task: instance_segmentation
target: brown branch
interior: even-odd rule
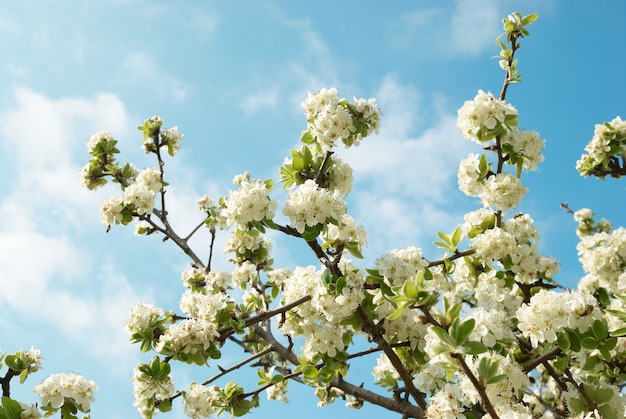
[[[440,260],[429,262],[428,267],[431,267],[444,264],[447,261],[452,261],[458,259],[462,257],[471,255],[475,253],[475,249],[470,249],[460,252],[456,251],[453,255],[448,258],[445,258]]]
[[[478,392],[484,407],[487,412],[494,419],[500,419],[489,399],[488,395],[486,394],[485,387],[475,376],[465,361],[462,354],[453,352],[449,355],[455,359],[463,371],[469,379]]]
[[[558,346],[550,351],[540,356],[525,363],[522,368],[523,372],[527,374],[539,365],[543,364],[559,355],[562,351]]]
[[[327,151],[327,152],[321,165],[318,171],[318,172],[313,180],[320,186],[326,186],[321,184],[323,179],[324,173],[331,160],[330,159],[333,153],[332,151]]]
[[[358,305],[357,312],[362,321],[362,330],[368,334],[371,338],[383,351],[390,361],[404,383],[408,391],[422,409],[426,411],[427,407],[423,394],[417,389],[413,383],[413,379],[410,373],[406,368],[390,344],[385,340],[383,327],[379,324],[375,324],[361,305]]]
[[[231,372],[240,368],[260,357],[261,357],[271,352],[273,348],[269,347],[259,352],[254,354],[234,365],[226,369],[218,366],[220,372],[212,377],[202,382],[201,385],[205,386],[215,381]],[[178,391],[168,398],[170,401],[174,400],[182,395],[182,391]]]
[[[201,270],[205,268],[204,264],[196,254],[189,246],[186,239],[180,238],[167,221],[167,216],[157,209],[153,209],[153,212],[164,224],[163,228],[157,224],[148,216],[139,216],[140,220],[146,221],[154,228],[165,236],[164,240],[170,239],[188,256],[192,259],[194,267]]]
[[[301,298],[290,303],[273,310],[266,311],[256,316],[246,319],[245,326],[243,327],[250,327],[277,315],[288,311],[293,308],[298,306],[312,299],[312,296],[308,295]],[[218,340],[222,341],[230,336],[236,331],[231,327],[229,326],[222,329],[218,330],[219,336]]]
[[[211,239],[209,247],[209,254],[207,264],[205,270],[207,273],[211,271],[212,265],[212,260],[214,248],[215,241],[216,237],[216,233],[214,228],[210,228]]]
[[[500,95],[500,100],[505,100],[508,87],[510,84],[510,80],[512,75],[511,72],[512,64],[513,66],[515,52],[519,49],[519,45],[517,43],[517,36],[513,35],[511,39],[511,50],[512,52],[510,57],[508,58],[507,63],[504,83]]]
[[[329,385],[340,389],[346,393],[354,396],[361,400],[380,406],[386,409],[400,413],[414,418],[421,419],[425,419],[424,408],[416,406],[406,400],[395,398],[389,398],[385,397],[359,386],[356,386],[342,379],[334,378]],[[258,325],[251,326],[252,331],[266,341],[273,349],[277,353],[294,365],[300,365],[297,356],[294,352],[277,341],[273,335],[266,332],[263,328]]]
[[[9,367],[4,377],[0,378],[0,382],[4,398],[5,397],[10,397],[10,380],[14,377],[20,374],[16,371],[10,368]]]
[[[581,395],[589,407],[589,410],[592,411],[598,408],[595,402],[593,402],[587,394],[582,384],[578,384],[571,373],[571,371],[567,367],[564,372],[567,379],[576,389]]]

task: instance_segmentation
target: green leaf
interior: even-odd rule
[[[3,396],[1,400],[2,400],[2,412],[7,419],[20,419],[22,410],[23,410],[19,402],[13,400],[8,397]]]
[[[19,358],[14,355],[7,355],[5,359],[5,363],[7,367],[12,369],[16,371],[21,371],[19,370],[25,369],[24,368],[23,364]]]
[[[302,373],[304,377],[311,379],[316,379],[319,374],[318,370],[315,366],[311,365],[302,365],[301,370]]]
[[[488,347],[484,344],[482,342],[474,341],[468,341],[470,342],[465,342],[461,347],[463,353],[470,355],[478,355],[484,353],[488,351]]]
[[[453,231],[451,239],[453,246],[456,248],[462,239],[462,231],[459,226]]]
[[[314,226],[306,226],[305,229],[302,233],[302,238],[308,242],[308,241],[312,241],[316,239],[319,235],[323,229],[323,223],[322,225],[321,223]]]
[[[402,291],[404,295],[408,298],[413,301],[417,298],[418,290],[416,285],[413,281],[409,280],[409,281],[404,282]]]
[[[297,170],[301,170],[305,168],[306,167],[305,164],[304,159],[298,157],[296,158],[292,158],[292,165],[293,169]]]
[[[466,341],[474,329],[475,325],[475,319],[469,319],[459,325],[458,326],[458,321],[455,321],[452,326],[452,330],[451,335],[456,341],[457,345],[463,345]]]
[[[442,249],[448,251],[450,248],[450,246],[446,243],[438,241],[434,242],[433,243],[433,244]]]
[[[614,393],[613,389],[609,388],[592,389],[590,386],[584,384],[585,392],[588,388],[592,390],[593,394],[593,399],[598,405],[603,404],[610,401],[614,397]]]
[[[492,376],[494,377],[490,378],[486,384],[488,385],[493,384],[495,384],[507,378],[508,374],[499,374],[501,375]]]
[[[615,330],[616,331],[610,332],[610,336],[615,337],[619,337],[626,336],[626,327]]]
[[[557,343],[559,347],[563,350],[568,350],[570,346],[570,342],[565,333],[561,333],[557,335]]]
[[[271,382],[274,384],[278,384],[284,381],[284,376],[280,374],[276,374],[276,375],[272,377]]]
[[[608,330],[605,324],[601,321],[596,319],[593,323],[592,326],[592,331],[597,340],[602,340],[607,337],[608,333]]]
[[[594,370],[599,360],[597,356],[590,356],[592,357],[588,357],[584,365],[583,366],[583,370],[588,371]]]
[[[580,413],[585,411],[589,408],[588,407],[586,402],[580,398],[574,398],[570,399],[569,404],[570,408],[575,412],[573,413]]]
[[[315,139],[312,134],[308,131],[304,131],[301,136],[300,141],[306,144],[311,144],[315,142]]]
[[[434,355],[438,355],[451,352],[453,348],[450,346],[443,343],[439,343],[434,345],[433,345],[431,350]]]
[[[28,369],[24,369],[19,375],[19,380],[20,384],[23,384],[26,380],[28,376],[29,371]]]
[[[391,314],[386,319],[393,320],[401,316],[406,309],[410,304],[407,300],[398,305],[397,309]]]
[[[597,349],[598,347],[598,343],[594,338],[590,337],[586,337],[581,340],[581,346],[585,348],[590,350]]]
[[[168,412],[172,410],[171,400],[167,399],[162,399],[164,400],[159,400],[158,405],[158,407],[159,411],[164,412]]]
[[[569,330],[567,330],[568,338],[570,344],[570,348],[573,352],[577,352],[581,350],[581,342],[579,334],[575,331]]]
[[[448,332],[442,328],[438,326],[433,326],[432,329],[438,336],[442,342],[448,345],[452,348],[456,348],[457,344],[453,337],[448,334]]]
[[[522,20],[522,24],[523,26],[527,26],[531,24],[537,20],[539,16],[537,13],[533,13],[523,17]]]
[[[617,344],[618,340],[617,337],[608,337],[604,342],[602,346],[606,349],[609,350],[613,350]]]
[[[605,347],[604,346],[600,346],[598,349],[598,352],[599,350],[601,356],[599,357],[603,360],[607,362],[611,360],[611,354],[609,350]]]
[[[354,242],[350,241],[346,243],[345,244],[345,248],[350,254],[356,258],[361,259],[363,259],[363,256],[360,250],[360,245]]]
[[[450,237],[446,234],[442,232],[437,232],[438,236],[446,243],[450,245],[452,245],[452,241]]]
[[[610,404],[602,404],[597,407],[598,412],[600,413],[601,417],[606,418],[616,417],[616,412]]]

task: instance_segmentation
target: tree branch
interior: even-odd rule
[[[376,393],[354,385],[342,379],[335,378],[330,384],[333,387],[339,388],[346,393],[354,396],[362,400],[402,414],[407,414],[411,417],[420,419],[424,419],[425,415],[423,409],[410,403],[408,401],[395,398],[387,398]],[[266,332],[263,328],[258,325],[251,326],[252,331],[266,341],[273,349],[277,353],[294,365],[300,365],[297,356],[294,352],[277,341],[273,335]]]
[[[485,409],[490,416],[494,419],[500,419],[494,408],[485,390],[485,386],[477,379],[465,361],[462,354],[453,352],[449,355],[455,359],[463,371],[470,380],[477,391],[483,403]]]

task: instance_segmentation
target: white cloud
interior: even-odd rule
[[[458,0],[456,4],[456,8],[451,20],[451,41],[449,46],[454,53],[461,55],[474,55],[493,45],[494,36],[494,32],[501,18],[501,12],[497,0]]]
[[[134,289],[123,275],[114,272],[95,251],[96,243],[82,233],[100,229],[94,196],[80,187],[77,172],[87,159],[85,142],[90,133],[105,128],[124,133],[128,128],[127,114],[121,101],[115,95],[101,94],[90,100],[73,98],[53,100],[26,88],[15,89],[10,109],[0,113],[0,138],[5,168],[11,171],[0,198],[0,305],[4,314],[27,319],[41,328],[41,333],[49,333],[52,339],[66,339],[86,348],[86,352],[112,363],[128,358],[131,349],[122,327],[130,305],[151,295],[151,287],[144,287],[140,292]]]
[[[349,195],[351,214],[368,229],[370,248],[374,253],[412,244],[421,246],[434,240],[437,229],[446,229],[459,223],[464,212],[455,202],[460,195],[456,185],[456,169],[460,160],[473,150],[473,145],[461,137],[456,127],[456,116],[448,113],[437,114],[427,129],[422,128],[432,116],[419,117],[431,111],[421,108],[418,90],[409,85],[403,85],[389,75],[383,81],[377,95],[379,106],[384,109],[380,135],[365,139],[359,147],[347,151],[341,155],[353,168],[356,181],[354,191]]]
[[[143,89],[156,94],[159,98],[181,102],[187,98],[190,90],[189,86],[168,72],[163,70],[153,58],[142,52],[133,52],[127,54],[121,65],[118,78],[121,83],[126,84],[130,84],[139,86]]]

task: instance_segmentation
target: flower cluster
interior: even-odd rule
[[[347,108],[339,105],[339,99],[335,88],[323,89],[314,94],[309,94],[308,98],[304,101],[302,105],[306,112],[309,132],[314,136],[325,149],[331,149],[337,140],[347,139],[354,128],[352,122],[351,116]]]
[[[107,225],[107,229],[116,224],[121,224],[125,225],[132,221],[135,216],[144,216],[149,215],[153,212],[154,206],[154,201],[156,194],[162,191],[162,184],[159,171],[152,168],[148,168],[135,173],[135,181],[124,188],[124,192],[122,196],[112,197],[104,200],[101,205],[102,222]]]
[[[221,395],[217,386],[204,386],[196,383],[192,383],[189,388],[183,393],[184,409],[184,413],[191,418],[200,419],[207,419],[217,411],[221,405]]]
[[[251,235],[248,231],[236,230],[231,235],[225,246],[225,252],[234,255],[228,260],[236,264],[241,264],[248,261],[258,266],[267,267],[271,264],[270,253],[272,246],[270,239],[265,236],[259,235],[255,232]]]
[[[546,290],[540,290],[537,294],[533,295],[529,303],[521,306],[517,311],[516,317],[519,321],[518,327],[524,336],[529,338],[533,347],[537,347],[539,343],[556,341],[558,334],[566,328],[576,329],[580,332],[587,331],[594,319],[602,317],[593,296],[587,293],[576,291],[562,292],[562,293]]]
[[[376,108],[376,99],[355,99],[351,105],[346,99],[339,99],[336,88],[322,89],[314,94],[309,93],[308,97],[301,105],[305,109],[308,125],[307,129],[323,150],[331,150],[339,139],[347,146],[358,145],[362,138],[378,130],[380,118],[380,110]]]
[[[41,399],[41,408],[47,412],[46,416],[50,416],[65,406],[73,406],[82,412],[89,412],[91,404],[95,399],[94,394],[98,387],[93,381],[88,381],[81,375],[74,373],[68,374],[54,374],[33,388],[34,392],[40,395]]]
[[[143,126],[138,127],[139,130],[143,131],[143,136],[142,147],[146,153],[160,153],[161,149],[165,149],[170,156],[174,156],[176,152],[180,149],[180,142],[183,136],[176,127],[161,129],[164,122],[159,116],[153,116],[153,117],[146,119]]]
[[[322,280],[323,275],[312,266],[296,268],[290,277],[286,278],[283,283],[283,303],[287,304],[308,296],[312,298],[293,309],[293,313],[281,327],[283,333],[293,337],[304,337],[305,341],[302,348],[305,359],[314,360],[318,355],[325,354],[332,357],[346,348],[345,335],[353,332],[352,328],[341,323],[352,315],[364,296],[364,278],[362,272],[345,261],[342,265],[342,271],[346,273],[343,278],[331,278],[327,284]]]
[[[134,370],[134,374],[131,378],[131,382],[133,386],[133,392],[135,400],[134,405],[143,417],[147,418],[151,418],[158,404],[164,402],[169,401],[169,397],[173,394],[175,390],[174,383],[169,374],[169,365],[164,363],[159,363],[157,358],[154,359],[158,362],[151,362],[150,367],[157,366],[160,370],[156,374],[153,368],[145,368],[148,366],[143,364]]]
[[[229,195],[224,201],[224,207],[221,213],[228,226],[235,226],[243,229],[247,229],[250,222],[259,222],[265,219],[272,219],[277,205],[276,201],[271,200],[269,193],[271,189],[267,182],[256,179],[250,180],[250,175],[248,173],[235,177],[233,182],[241,188],[237,191],[231,191]]]
[[[179,305],[183,313],[190,316],[215,322],[218,317],[227,310],[232,308],[233,300],[229,295],[223,292],[210,293],[206,294],[202,292],[195,292],[192,290],[186,290],[182,296]]]
[[[155,348],[156,351],[165,355],[172,355],[183,359],[185,355],[194,355],[198,353],[203,354],[212,346],[215,339],[219,334],[215,323],[202,318],[195,318],[193,319],[187,319],[172,325],[160,336]]]
[[[496,98],[490,93],[479,90],[473,101],[466,101],[458,111],[457,125],[464,137],[480,143],[484,143],[493,139],[497,136],[510,132],[518,123],[517,119],[518,115],[517,110],[511,105],[506,103],[502,100]]]
[[[612,229],[612,224],[607,219],[601,219],[596,222],[594,218],[596,215],[590,208],[583,208],[573,213],[574,220],[579,223],[576,232],[579,238],[601,232],[610,233]]]
[[[439,418],[454,419],[466,419],[464,406],[468,404],[468,401],[457,384],[453,383],[448,383],[431,396],[426,414],[426,419],[435,419]]]
[[[498,261],[500,266],[506,269],[515,276],[516,282],[528,284],[539,278],[550,279],[560,270],[556,259],[540,256],[538,249],[538,234],[533,225],[533,220],[526,214],[519,214],[503,222],[501,227],[490,227],[483,230],[476,226],[464,228],[473,232],[470,246],[475,249],[477,258],[490,265],[494,261]],[[489,214],[482,220],[477,220],[481,224],[490,218]]]
[[[339,219],[337,224],[329,224],[326,231],[322,232],[321,236],[324,241],[324,246],[335,249],[345,246],[347,250],[355,256],[361,258],[361,248],[366,245],[367,241],[366,232],[362,226],[357,224],[355,220],[348,214],[345,214]]]
[[[410,246],[402,249],[395,249],[383,255],[376,260],[375,267],[382,276],[387,279],[390,285],[400,285],[413,277],[421,270],[428,266],[428,261],[422,256],[422,250],[414,246]]]
[[[479,197],[484,207],[490,208],[495,211],[500,211],[505,212],[516,207],[521,201],[528,191],[523,185],[518,177],[505,172],[497,173],[491,172],[491,166],[486,163],[484,153],[480,158],[475,154],[471,154],[461,162],[457,174],[459,189],[469,196]]]
[[[100,131],[90,137],[86,143],[88,152],[92,157],[87,164],[81,168],[80,175],[81,182],[83,186],[91,190],[95,189],[106,184],[106,180],[103,176],[116,172],[118,168],[115,163],[115,154],[120,153],[116,147],[117,141],[109,131]]]
[[[539,163],[544,162],[544,157],[541,152],[545,145],[545,141],[541,139],[538,132],[526,130],[513,130],[502,137],[502,147],[505,153],[506,163],[511,164],[520,164],[523,169],[530,171],[536,170]]]
[[[485,207],[489,207],[497,211],[501,211],[505,212],[516,207],[529,190],[523,186],[521,181],[516,177],[507,173],[499,173],[489,177],[485,183],[485,187],[480,196],[481,202]]]
[[[591,292],[595,292],[599,288],[603,288],[609,292],[616,295],[623,294],[626,290],[619,282],[619,278],[624,274],[626,266],[626,228],[620,227],[609,233],[604,231],[590,235],[583,236],[577,246],[580,261],[584,270],[587,274],[581,281],[581,286],[583,286]]]
[[[149,328],[155,329],[164,319],[164,312],[162,308],[150,304],[140,303],[132,307],[128,318],[125,323],[126,332],[132,335],[133,334]]]
[[[301,233],[308,227],[314,227],[328,223],[332,223],[336,224],[346,211],[346,203],[338,192],[318,187],[317,183],[312,180],[308,180],[290,193],[283,209],[283,213],[289,218],[291,226]]]
[[[577,169],[583,177],[593,175],[603,178],[607,175],[615,177],[619,177],[626,174],[626,122],[618,116],[610,122],[606,122],[603,124],[597,124],[592,138],[585,148],[587,154],[583,154],[576,164]],[[620,157],[622,161],[622,167],[619,161]]]

